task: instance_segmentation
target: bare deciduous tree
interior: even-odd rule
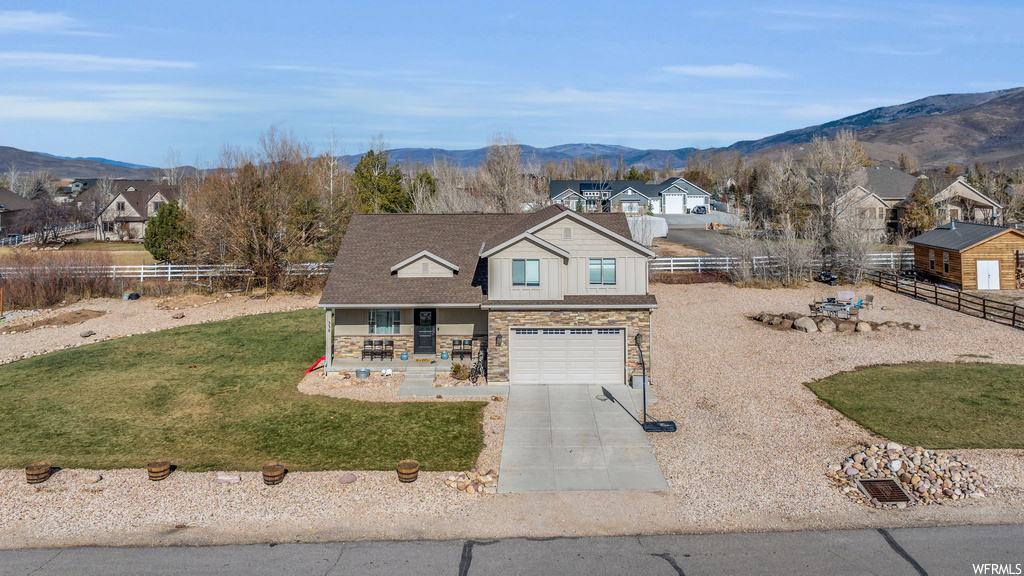
[[[522,212],[527,205],[538,200],[535,188],[527,175],[522,156],[522,149],[512,133],[496,133],[492,138],[487,148],[484,161],[478,173],[482,191],[487,202],[496,212]]]

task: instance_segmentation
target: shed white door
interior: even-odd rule
[[[664,214],[684,214],[685,212],[684,206],[685,200],[685,195],[680,194],[663,195],[665,206]]]
[[[566,328],[532,329],[515,328],[511,330],[510,347],[510,382],[515,385],[532,384],[556,385],[575,384],[593,385],[624,384],[625,341],[623,329],[605,328]]]
[[[999,265],[999,260],[980,260],[976,262],[977,268],[977,281],[979,290],[1000,290]]]

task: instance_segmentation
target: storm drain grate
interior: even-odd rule
[[[856,483],[859,488],[867,497],[876,499],[882,503],[907,503],[911,502],[911,497],[896,480],[886,479],[857,479]]]

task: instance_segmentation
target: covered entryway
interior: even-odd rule
[[[515,385],[570,385],[620,385],[624,383],[625,373],[625,336],[623,328],[513,328],[510,332],[510,382]]]
[[[977,281],[979,290],[1000,290],[999,265],[999,260],[979,260],[976,262],[977,268]]]

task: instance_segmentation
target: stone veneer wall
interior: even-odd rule
[[[626,344],[627,360],[639,366],[639,355],[633,339],[638,332],[643,335],[643,352],[647,367],[648,377],[653,380],[653,375],[650,350],[651,340],[651,311],[646,309],[637,310],[564,310],[560,311],[538,310],[490,310],[488,318],[488,374],[492,375],[493,381],[507,381],[509,368],[509,327],[624,327],[626,331]],[[500,347],[496,345],[496,336],[501,334],[503,341]],[[629,370],[628,374],[641,372],[639,368]]]
[[[476,357],[480,348],[486,341],[486,337],[472,337],[468,335],[461,336],[455,335],[437,335],[437,356],[440,357],[441,352],[446,351],[451,354],[454,349],[452,341],[456,339],[462,340],[469,339],[473,340],[472,350],[473,352],[472,358],[468,356],[462,359],[452,358],[454,362],[471,363]]]
[[[406,335],[378,334],[379,335],[362,336],[352,335],[348,336],[340,335],[336,335],[334,339],[334,358],[360,358],[364,340],[393,340],[395,345],[395,357],[398,358],[402,352],[406,352],[411,356],[413,353],[413,335]]]

